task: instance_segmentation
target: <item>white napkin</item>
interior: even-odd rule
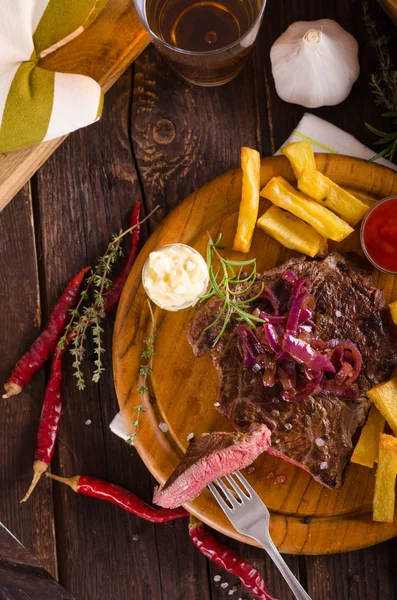
[[[373,156],[374,152],[365,146],[351,135],[330,123],[318,117],[306,112],[298,125],[283,145],[284,146],[292,142],[306,140],[311,142],[315,152],[347,155],[367,160]],[[121,415],[119,412],[110,424],[111,431],[125,440],[128,438],[128,433]],[[376,162],[397,171],[397,166],[384,158],[376,160]],[[276,153],[280,154],[280,150]]]
[[[302,119],[282,147],[290,143],[305,140],[311,142],[315,152],[347,155],[367,160],[376,154],[351,135],[332,124],[320,118],[309,113],[305,113]],[[380,158],[375,162],[385,166],[397,171],[397,166],[386,159]],[[276,154],[281,154],[279,150]]]
[[[111,431],[126,441],[127,441],[128,436],[128,432],[125,425],[124,421],[122,417],[121,412],[118,412],[112,421],[109,426]]]

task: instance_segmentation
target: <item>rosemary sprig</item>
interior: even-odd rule
[[[370,39],[370,45],[376,50],[378,61],[378,72],[371,75],[370,85],[375,98],[375,103],[386,110],[381,116],[392,120],[393,132],[386,132],[379,130],[365,122],[366,127],[379,138],[373,145],[384,147],[381,151],[370,159],[370,163],[381,157],[385,157],[392,161],[397,150],[397,70],[392,60],[389,45],[389,37],[379,34],[376,24],[369,14],[368,0],[363,0],[363,17]]]
[[[231,316],[237,314],[237,320],[246,322],[250,327],[255,328],[255,323],[265,321],[247,311],[252,301],[258,298],[262,293],[265,285],[261,281],[259,292],[252,296],[246,299],[239,299],[246,295],[253,287],[256,281],[257,270],[256,267],[256,259],[241,261],[234,261],[223,258],[219,253],[220,245],[222,234],[220,233],[215,242],[208,233],[209,241],[207,247],[206,257],[210,283],[209,291],[203,296],[199,300],[204,301],[215,295],[223,301],[222,307],[217,317],[211,324],[206,327],[206,330],[212,327],[222,321],[222,326],[214,341],[214,346],[216,345],[224,333],[230,320]],[[251,272],[243,278],[240,278],[241,272],[241,268],[252,267]],[[235,273],[238,266],[240,273]],[[215,272],[215,264],[218,266]]]
[[[147,299],[151,320],[151,334],[144,340],[145,348],[140,356],[146,360],[139,366],[139,386],[136,388],[140,395],[140,403],[132,409],[136,412],[136,417],[131,423],[134,428],[133,432],[128,435],[127,442],[129,445],[133,445],[138,436],[137,431],[139,427],[141,413],[146,411],[143,404],[146,395],[149,394],[148,379],[152,372],[153,355],[155,354],[155,347],[156,329],[153,310],[150,301]]]
[[[110,277],[113,267],[119,257],[123,254],[121,244],[122,239],[147,220],[159,209],[157,205],[150,213],[137,224],[125,230],[113,235],[112,240],[109,244],[104,255],[100,257],[96,267],[92,270],[80,295],[79,301],[75,309],[71,311],[71,318],[57,346],[63,347],[71,342],[70,352],[73,357],[74,376],[77,381],[78,390],[84,390],[86,385],[81,365],[86,352],[87,332],[91,330],[94,347],[95,367],[92,377],[92,382],[98,382],[104,369],[102,361],[102,355],[105,351],[102,340],[103,329],[101,323],[105,317],[104,296],[112,284]]]

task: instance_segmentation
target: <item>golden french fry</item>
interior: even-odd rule
[[[311,143],[307,141],[302,141],[300,142],[294,142],[282,148],[281,151],[289,160],[294,172],[296,179],[298,180],[304,170],[316,170],[316,165]]]
[[[394,324],[397,324],[397,300],[388,305],[390,309],[392,319]]]
[[[397,473],[397,438],[386,434],[381,434],[380,436],[378,465],[376,474],[374,500],[373,501],[373,520],[379,522],[392,523],[394,519],[395,503],[395,485]]]
[[[370,207],[376,203],[379,199],[367,193],[360,190],[357,190],[352,188],[346,187],[345,190],[357,198],[365,204],[366,204]]]
[[[272,178],[260,193],[264,197],[268,199],[279,207],[285,209],[314,227],[323,237],[331,239],[335,241],[341,241],[347,237],[354,229],[332,212],[293,188],[282,176]]]
[[[378,459],[379,445],[379,437],[381,433],[383,433],[385,426],[385,419],[374,404],[372,403],[367,420],[361,432],[360,437],[357,443],[350,461],[354,463],[371,468],[373,468],[374,464]]]
[[[369,206],[342,188],[318,171],[308,170],[304,170],[301,174],[298,180],[298,188],[304,193],[338,215],[348,223],[353,226],[357,224],[369,210]]]
[[[395,434],[397,434],[397,376],[388,381],[380,384],[369,390],[367,394],[371,401],[374,402],[379,411],[383,415]]]
[[[260,154],[255,150],[245,147],[241,147],[241,167],[243,172],[242,189],[242,195],[240,205],[237,229],[236,235],[234,240],[233,249],[242,252],[249,252],[256,223],[258,214],[259,202],[260,176]]]
[[[311,257],[321,254],[326,254],[327,250],[327,240],[320,235],[312,226],[306,223],[294,215],[283,210],[273,205],[258,219],[257,226],[284,246],[290,249],[298,251]]]

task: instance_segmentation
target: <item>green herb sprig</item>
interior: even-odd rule
[[[85,287],[80,294],[79,302],[74,310],[70,311],[71,318],[58,345],[61,348],[70,343],[70,352],[73,357],[74,376],[79,390],[84,390],[86,386],[84,375],[81,367],[86,351],[87,332],[91,330],[94,347],[95,367],[92,377],[93,382],[98,383],[104,369],[102,361],[102,355],[105,351],[102,340],[103,329],[101,323],[105,317],[104,296],[113,283],[110,277],[114,264],[123,255],[121,244],[122,239],[147,220],[159,209],[157,205],[148,215],[135,225],[114,235],[105,252],[86,280]]]
[[[257,275],[256,259],[241,261],[234,261],[223,258],[219,253],[222,234],[220,233],[215,242],[208,233],[209,241],[207,246],[206,257],[210,283],[209,291],[205,295],[200,297],[200,301],[205,301],[215,295],[223,301],[222,307],[216,319],[205,328],[207,330],[222,321],[222,326],[214,341],[214,347],[223,335],[232,315],[236,316],[237,320],[246,322],[250,327],[255,328],[256,321],[264,324],[264,320],[252,314],[248,310],[252,302],[261,296],[264,288],[264,282],[260,283],[259,292],[249,298],[241,299],[248,294],[255,284]],[[242,267],[245,270],[251,266],[251,272],[240,279]],[[236,272],[237,267],[240,272]]]
[[[132,408],[136,413],[136,417],[131,424],[134,428],[134,431],[128,435],[127,442],[129,445],[133,445],[138,436],[137,430],[139,428],[141,413],[146,411],[143,405],[144,398],[149,394],[148,379],[152,373],[153,361],[153,357],[155,353],[155,347],[156,329],[153,310],[150,301],[147,299],[151,320],[151,331],[149,336],[144,339],[145,348],[140,356],[146,361],[139,366],[139,386],[136,388],[140,395],[140,404]]]
[[[384,157],[392,161],[397,150],[397,70],[392,60],[389,45],[389,38],[378,33],[377,27],[369,12],[368,0],[363,0],[363,17],[370,39],[370,45],[376,50],[378,61],[378,72],[371,75],[370,85],[375,98],[376,104],[387,110],[380,116],[391,119],[392,123],[392,132],[385,132],[377,129],[368,123],[365,123],[366,127],[379,138],[373,145],[384,147],[381,151],[370,159],[371,163],[379,158]]]

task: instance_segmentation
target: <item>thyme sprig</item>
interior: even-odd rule
[[[153,357],[155,353],[155,347],[156,329],[153,310],[150,301],[147,299],[151,321],[151,331],[148,337],[144,339],[144,343],[145,347],[141,355],[141,357],[146,360],[139,366],[139,384],[136,391],[140,393],[140,401],[139,405],[134,406],[133,409],[136,413],[136,417],[131,423],[134,428],[134,431],[128,435],[127,442],[129,445],[133,445],[138,436],[138,430],[140,422],[141,413],[146,411],[143,405],[144,398],[149,394],[148,379],[152,373],[153,365]]]
[[[74,310],[70,311],[71,317],[69,322],[65,328],[64,334],[57,345],[62,348],[70,343],[70,352],[73,357],[74,376],[79,390],[84,390],[86,386],[84,375],[81,367],[86,351],[87,333],[91,329],[95,357],[92,381],[98,383],[104,369],[102,361],[102,355],[105,351],[102,339],[103,329],[101,324],[106,315],[105,311],[104,296],[110,290],[112,283],[110,277],[114,264],[123,253],[121,243],[124,237],[146,221],[159,209],[157,205],[149,214],[135,225],[125,230],[113,235],[103,256],[99,258],[98,263],[87,278],[85,287],[80,294],[79,302]]]
[[[246,322],[250,327],[255,328],[255,322],[265,323],[263,320],[248,311],[252,302],[261,296],[264,288],[264,282],[260,283],[259,291],[251,297],[246,297],[253,287],[257,279],[256,259],[241,261],[235,261],[224,258],[219,253],[222,234],[220,233],[214,243],[208,232],[209,241],[207,246],[206,257],[210,283],[209,291],[204,295],[200,297],[200,301],[205,301],[215,295],[222,300],[222,307],[216,319],[206,327],[206,330],[222,322],[222,326],[214,341],[214,347],[225,332],[232,315],[237,315],[237,320]],[[241,278],[241,269],[251,268],[251,272]],[[239,268],[239,274],[235,271]]]
[[[377,129],[368,123],[365,123],[366,127],[374,134],[378,136],[378,140],[374,142],[375,146],[385,146],[381,151],[370,159],[370,162],[374,161],[381,157],[385,157],[392,161],[397,150],[397,70],[391,56],[389,45],[389,37],[379,34],[376,24],[369,13],[368,0],[363,0],[363,17],[370,39],[370,45],[376,50],[378,61],[378,72],[371,75],[370,85],[375,98],[376,104],[387,110],[381,116],[392,120],[392,132],[385,132]]]

